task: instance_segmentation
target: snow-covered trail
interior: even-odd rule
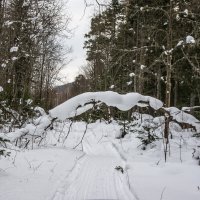
[[[93,131],[93,127],[89,129],[90,133],[87,134],[84,139],[82,145],[84,153],[82,157],[77,160],[73,168],[62,180],[58,186],[50,199],[51,200],[105,200],[134,200],[136,199],[130,189],[127,173],[125,169],[126,161],[123,157],[120,152],[116,147],[113,142],[113,138],[104,133],[105,132],[104,128],[98,131]],[[115,168],[119,166],[124,169],[123,173]],[[114,135],[118,132],[116,131],[109,133]],[[74,142],[76,145],[80,139]]]
[[[87,155],[77,162],[76,166],[71,173],[56,191],[52,199],[53,200],[93,200],[97,199],[106,200],[110,199],[115,200],[133,200],[135,199],[133,195],[130,191],[126,179],[126,175],[115,169],[116,166],[121,166],[122,162],[120,159],[114,156],[101,156]]]

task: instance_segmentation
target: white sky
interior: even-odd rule
[[[66,6],[68,9],[67,13],[68,12],[71,18],[70,27],[70,29],[74,29],[72,38],[67,41],[67,45],[72,47],[72,53],[69,55],[72,60],[60,73],[60,77],[61,77],[64,83],[71,82],[74,80],[75,76],[77,76],[79,73],[82,66],[86,65],[86,52],[83,48],[84,43],[85,39],[84,38],[84,34],[88,33],[90,26],[90,20],[94,12],[94,7],[92,6],[88,7],[85,11],[85,15],[84,12],[85,7],[84,0],[68,0],[68,2]],[[63,84],[62,82],[58,84]]]
[[[72,52],[69,56],[72,60],[60,73],[59,75],[62,81],[62,82],[58,83],[59,85],[70,82],[74,81],[74,79],[77,75],[81,73],[81,68],[87,64],[86,59],[86,51],[87,50],[83,49],[85,38],[84,40],[84,35],[89,32],[90,28],[90,21],[96,10],[97,13],[98,8],[97,4],[95,0],[64,0],[62,0],[67,2],[66,5],[67,10],[65,11],[70,14],[71,19],[70,26],[69,28],[74,30],[74,33],[72,38],[68,40],[67,45],[72,47]],[[110,2],[110,0],[98,0],[99,3],[103,3],[106,4]],[[85,1],[86,1],[89,6],[85,9]]]

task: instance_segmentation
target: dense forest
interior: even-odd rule
[[[69,32],[68,27],[69,17],[62,14],[63,4],[59,1],[47,0],[43,1],[33,0],[0,0],[0,81],[1,91],[0,95],[1,107],[6,106],[19,112],[24,113],[31,101],[31,105],[39,105],[47,109],[69,98],[86,91],[103,91],[112,90],[120,93],[135,92],[156,97],[164,102],[166,107],[175,106],[181,107],[186,106],[193,107],[200,104],[200,48],[199,44],[200,30],[200,17],[199,12],[200,6],[197,0],[171,1],[162,1],[114,0],[105,4],[95,1],[97,8],[96,14],[92,17],[90,31],[85,34],[85,42],[84,47],[87,52],[88,65],[83,68],[84,74],[78,76],[67,90],[67,86],[59,93],[55,87],[55,83],[58,78],[58,73],[63,66],[70,49],[63,49],[63,40],[67,37]]]
[[[110,5],[98,4],[102,12],[98,11],[91,21],[91,31],[85,35],[86,40],[85,45],[87,52],[88,65],[85,70],[85,74],[89,81],[89,86],[91,91],[104,90],[113,90],[121,93],[136,92],[156,97],[164,102],[167,107],[174,106],[182,107],[183,106],[188,106],[192,107],[200,103],[200,48],[199,44],[200,32],[200,17],[199,13],[200,7],[198,0],[176,0],[168,1],[164,0],[160,1],[150,0],[151,1],[133,0],[129,0],[123,1],[113,0]]]

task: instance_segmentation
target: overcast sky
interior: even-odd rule
[[[70,27],[70,29],[73,29],[73,34],[72,38],[67,41],[67,45],[72,47],[72,53],[69,55],[72,60],[61,72],[60,75],[64,83],[71,82],[73,81],[75,76],[79,73],[81,67],[87,64],[85,60],[86,56],[86,52],[83,48],[84,42],[84,34],[88,32],[90,27],[90,20],[94,12],[94,6],[89,7],[85,10],[85,14],[84,11],[85,7],[84,0],[68,0],[67,6],[66,7],[68,8],[67,12],[68,12],[71,18]],[[63,83],[58,83],[61,84]]]

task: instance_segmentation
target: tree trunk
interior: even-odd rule
[[[177,106],[178,94],[178,84],[177,80],[175,80],[174,93],[174,106],[176,107]]]
[[[161,99],[161,69],[159,65],[157,76],[157,94],[156,95],[157,99]]]
[[[168,22],[169,21],[167,37],[167,57],[166,66],[167,70],[166,68],[167,73],[166,82],[166,94],[165,103],[167,107],[170,107],[171,103],[171,84],[172,68],[172,51],[171,53],[172,49],[172,1],[170,1],[170,8],[168,18],[169,18]]]

